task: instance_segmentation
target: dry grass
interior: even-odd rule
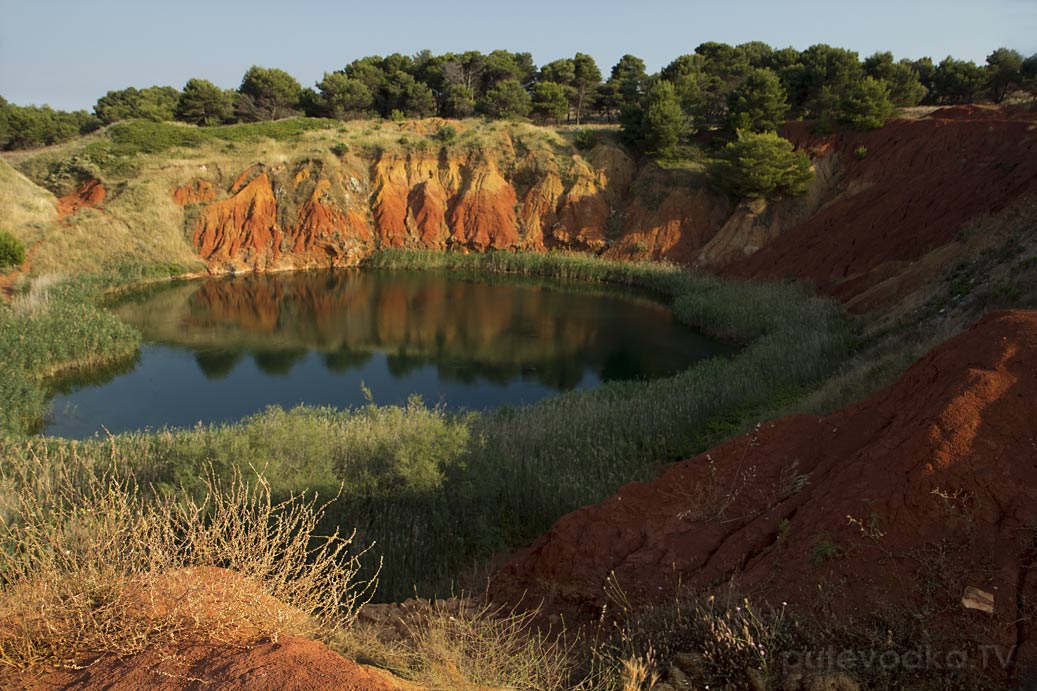
[[[578,679],[573,649],[559,638],[539,631],[533,624],[539,613],[535,610],[519,613],[477,603],[463,598],[438,601],[399,615],[401,619],[376,623],[362,622],[339,637],[336,647],[348,656],[383,667],[428,689],[459,691],[502,689],[518,691],[562,691],[566,689],[588,688],[587,681]]]
[[[28,248],[50,233],[57,219],[56,200],[54,196],[25,177],[4,160],[0,158],[0,229],[8,231]]]
[[[269,487],[262,479],[250,485],[239,476],[224,484],[210,477],[200,498],[153,496],[114,462],[99,473],[72,452],[60,459],[35,460],[24,466],[3,469],[0,487],[0,663],[23,668],[46,662],[70,665],[97,653],[134,653],[159,642],[254,639],[285,634],[326,635],[350,624],[373,584],[356,579],[362,551],[352,551],[352,537],[316,537],[313,533],[326,505],[296,497],[279,503],[272,501]]]

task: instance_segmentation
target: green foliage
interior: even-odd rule
[[[448,144],[456,140],[457,136],[457,129],[450,125],[444,125],[439,127],[436,134],[437,139],[445,144]]]
[[[325,73],[323,78],[317,85],[319,92],[319,104],[325,116],[338,119],[345,119],[363,117],[373,112],[374,98],[368,86],[362,80],[351,78],[341,72]]]
[[[599,110],[608,113],[618,112],[624,106],[637,103],[647,88],[648,78],[644,61],[636,56],[626,54],[613,66],[608,80],[602,85],[598,92],[597,103]]]
[[[839,121],[855,129],[874,129],[882,126],[892,113],[893,105],[889,96],[889,87],[885,82],[871,77],[866,77],[849,88],[839,103],[838,117]]]
[[[591,149],[598,144],[599,141],[597,133],[592,130],[582,129],[577,131],[574,141],[576,148],[582,150],[587,150]]]
[[[52,287],[39,287],[15,298],[10,305],[0,305],[0,359],[5,369],[0,385],[3,404],[0,408],[0,433],[25,433],[39,423],[46,412],[48,382],[88,369],[109,367],[133,358],[139,348],[139,334],[116,317],[100,310],[91,303],[96,287],[87,282],[77,281]]]
[[[987,84],[991,90],[992,99],[997,103],[1001,103],[1012,89],[1018,86],[1022,79],[1022,68],[1025,60],[1023,55],[1017,51],[1002,47],[996,50],[986,58],[988,78]]]
[[[711,168],[711,176],[716,186],[739,198],[763,198],[772,199],[805,193],[814,176],[809,159],[805,153],[793,151],[792,143],[774,133],[756,133],[740,132],[737,140],[728,144],[719,152],[717,160]]]
[[[24,245],[15,237],[6,231],[0,229],[0,269],[19,266],[24,262],[26,251]]]
[[[105,124],[128,119],[147,119],[157,121],[165,121],[173,119],[180,95],[179,91],[172,87],[162,87],[155,86],[139,90],[133,87],[118,91],[110,91],[103,97],[98,100],[94,108],[95,115]]]
[[[235,111],[238,117],[247,122],[256,122],[266,120],[275,120],[290,117],[299,113],[302,88],[298,81],[285,71],[274,68],[265,68],[253,65],[244,75],[235,102]]]
[[[933,83],[932,100],[937,103],[955,104],[975,102],[977,94],[984,85],[986,78],[983,70],[973,62],[957,60],[951,57],[947,57],[938,64],[933,72],[932,79]]]
[[[919,70],[909,61],[905,60],[895,63],[891,52],[878,52],[864,60],[863,67],[866,75],[875,79],[883,81],[889,86],[891,100],[894,106],[903,107],[915,106],[924,99],[929,90],[921,83]]]
[[[641,132],[641,138],[645,152],[652,156],[664,158],[673,157],[676,153],[678,144],[688,129],[686,118],[678,100],[672,84],[666,81],[658,81],[652,87],[647,96]]]
[[[0,99],[0,149],[11,150],[28,148],[59,143],[70,140],[78,135],[92,132],[100,126],[100,120],[85,111],[68,112],[58,111],[46,106],[16,106]]]
[[[192,78],[186,83],[177,103],[174,113],[176,119],[191,124],[202,126],[212,126],[222,124],[231,118],[233,110],[233,94],[224,90],[207,80]]]
[[[857,160],[863,160],[868,156],[868,151],[867,146],[861,145],[856,147],[854,151],[854,155]]]
[[[471,116],[475,111],[475,95],[472,89],[461,84],[450,84],[445,90],[442,97],[443,109],[443,114],[448,117],[462,118]]]
[[[343,156],[349,152],[349,145],[343,142],[338,142],[330,148],[331,152],[337,156]]]
[[[785,71],[786,88],[793,111],[819,118],[831,115],[842,94],[863,77],[863,69],[856,52],[818,43],[802,52],[798,63]]]
[[[542,123],[548,120],[559,121],[568,115],[569,105],[567,94],[564,86],[554,82],[541,81],[534,85],[532,91],[532,114]]]
[[[602,77],[600,70],[592,56],[577,52],[573,58],[574,74],[572,85],[575,91],[575,101],[574,105],[576,124],[580,124],[589,96],[601,81]]]
[[[700,59],[698,63],[700,69],[697,76],[704,107],[703,114],[707,123],[714,125],[722,125],[727,114],[728,95],[739,85],[750,71],[749,57],[742,51],[726,43],[706,42],[696,48],[695,53]]]
[[[492,117],[503,118],[518,118],[525,117],[530,113],[532,106],[530,95],[518,81],[513,79],[506,79],[491,88],[477,104],[478,111]]]
[[[81,179],[84,175],[95,176],[106,170],[123,170],[138,155],[160,153],[176,147],[195,148],[212,141],[252,143],[267,139],[282,141],[293,139],[310,130],[329,129],[338,125],[337,121],[311,118],[299,118],[287,120],[215,126],[203,128],[171,123],[161,123],[142,120],[121,122],[109,127],[101,138],[89,143],[71,158],[60,160],[46,176],[57,184],[62,181]]]
[[[418,118],[426,117],[436,114],[436,103],[435,96],[427,85],[419,82],[408,73],[400,71],[389,75],[379,95],[379,112],[389,116],[393,110],[399,110],[405,117]]]
[[[743,130],[753,132],[776,132],[783,123],[789,107],[786,101],[784,89],[778,77],[772,71],[758,68],[752,70],[735,90],[730,93],[728,99],[729,127],[731,131]]]
[[[840,557],[844,554],[844,549],[827,534],[821,534],[815,542],[811,550],[810,559],[813,566],[818,567],[833,559]]]

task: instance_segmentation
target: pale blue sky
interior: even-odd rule
[[[1037,52],[1037,0],[866,0],[845,3],[834,0],[626,0],[521,0],[505,3],[469,0],[344,0],[154,1],[146,0],[0,0],[0,95],[17,104],[48,104],[63,109],[88,108],[109,89],[169,84],[180,88],[189,77],[204,77],[224,87],[236,87],[251,64],[287,69],[305,85],[365,54],[414,53],[426,47],[435,52],[502,49],[531,51],[538,65],[580,51],[594,55],[605,74],[624,52],[642,56],[651,72],[708,39],[733,43],[755,40],[802,49],[819,41],[856,50],[864,57],[877,50],[891,50],[899,57],[930,56],[938,60],[948,55],[980,62],[995,48],[1005,44],[1028,55]]]

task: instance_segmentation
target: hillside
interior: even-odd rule
[[[38,273],[106,270],[144,263],[180,271],[262,271],[352,265],[379,248],[581,250],[624,259],[663,259],[738,276],[804,278],[844,301],[855,312],[874,310],[924,286],[941,270],[977,249],[947,250],[964,239],[970,221],[1001,213],[1037,187],[1037,123],[994,109],[946,108],[918,120],[896,120],[873,132],[814,136],[808,123],[789,123],[787,135],[812,157],[817,176],[806,197],[768,204],[759,201],[737,204],[708,187],[700,164],[689,169],[664,169],[617,144],[607,130],[598,133],[599,144],[586,151],[575,148],[572,132],[518,124],[463,122],[449,142],[441,141],[442,120],[348,124],[295,131],[245,147],[216,138],[175,147],[182,126],[163,125],[149,136],[171,137],[171,143],[131,146],[123,142],[151,131],[116,130],[35,155],[19,155],[18,168],[61,195],[62,232],[49,234],[34,254]],[[31,246],[41,238],[41,222],[14,217],[8,224]],[[12,196],[38,200],[47,194],[23,181]]]
[[[609,602],[607,583],[613,583],[635,608],[672,599],[675,593],[733,589],[772,603],[784,602],[801,614],[832,614],[847,622],[857,613],[916,621],[945,645],[963,647],[978,658],[981,645],[996,645],[1010,664],[987,672],[1011,677],[1015,669],[1034,669],[1037,653],[1026,623],[1032,618],[1037,510],[1037,454],[1033,421],[1037,394],[1037,311],[996,312],[919,360],[895,385],[828,417],[798,415],[769,423],[691,459],[668,467],[653,481],[627,485],[608,500],[567,515],[496,577],[495,596],[502,600],[545,601],[549,610],[593,620]],[[975,612],[960,602],[968,587],[991,593],[993,604],[990,614]]]

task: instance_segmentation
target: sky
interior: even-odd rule
[[[1037,0],[707,0],[520,0],[506,3],[472,0],[246,0],[178,0],[169,3],[150,0],[0,0],[0,96],[20,105],[47,104],[60,109],[89,109],[107,90],[156,85],[182,86],[190,77],[202,77],[226,88],[236,87],[251,64],[288,70],[306,87],[363,55],[401,53],[504,49],[531,52],[537,65],[582,51],[595,57],[604,74],[626,52],[642,57],[651,73],[707,40],[736,44],[758,39],[777,47],[803,48],[821,42],[858,51],[864,57],[878,50],[891,50],[898,58],[930,56],[937,61],[948,55],[981,63],[992,50],[1003,45],[1029,55],[1037,52]]]

